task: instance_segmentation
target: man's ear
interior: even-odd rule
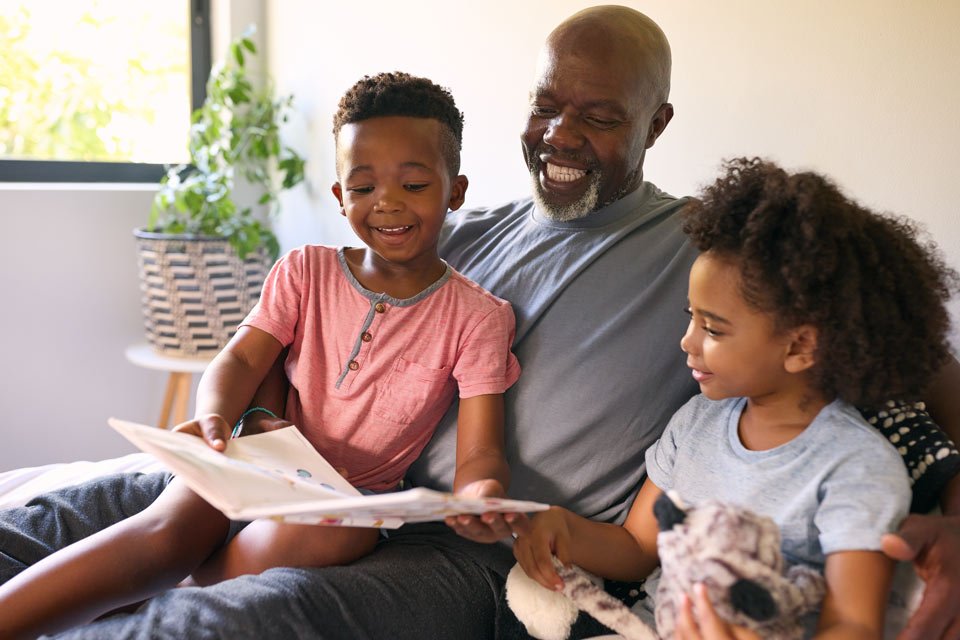
[[[465,200],[465,196],[469,182],[465,175],[457,175],[452,181],[450,198],[448,202],[448,210],[455,211],[461,207]]]
[[[788,349],[784,362],[784,368],[791,373],[799,373],[812,367],[816,362],[815,357],[818,340],[818,331],[813,325],[801,325],[788,331],[789,338]]]
[[[674,115],[674,109],[672,104],[668,103],[662,103],[654,114],[651,120],[644,148],[648,149],[652,147],[657,139],[663,132]]]
[[[341,215],[346,215],[345,211],[343,207],[342,190],[341,184],[339,182],[335,182],[331,187],[331,191],[337,200],[340,206],[340,211]]]

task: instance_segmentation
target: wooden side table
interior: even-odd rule
[[[167,428],[172,413],[174,426],[186,420],[193,373],[202,373],[213,358],[185,358],[165,355],[155,351],[151,345],[144,343],[128,347],[125,352],[125,356],[131,363],[145,368],[169,372],[164,398],[157,427]]]

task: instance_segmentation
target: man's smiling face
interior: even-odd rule
[[[602,34],[580,34],[575,37],[562,35],[548,43],[540,60],[536,85],[531,93],[528,121],[521,137],[525,159],[533,179],[535,200],[543,213],[553,219],[570,220],[582,217],[618,199],[637,188],[642,181],[642,164],[650,132],[651,122],[658,107],[645,91],[649,84],[638,70],[643,67],[614,43],[597,41]]]

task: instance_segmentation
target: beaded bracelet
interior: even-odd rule
[[[240,417],[234,427],[231,434],[231,439],[234,439],[240,436],[242,431],[244,419],[249,415],[256,412],[262,412],[267,414],[273,418],[278,418],[271,410],[259,406],[247,409]]]

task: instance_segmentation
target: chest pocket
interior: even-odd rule
[[[380,387],[372,412],[379,417],[394,423],[408,424],[420,418],[424,413],[440,404],[444,407],[452,400],[453,384],[451,377],[452,367],[431,368],[398,357],[397,362]]]

